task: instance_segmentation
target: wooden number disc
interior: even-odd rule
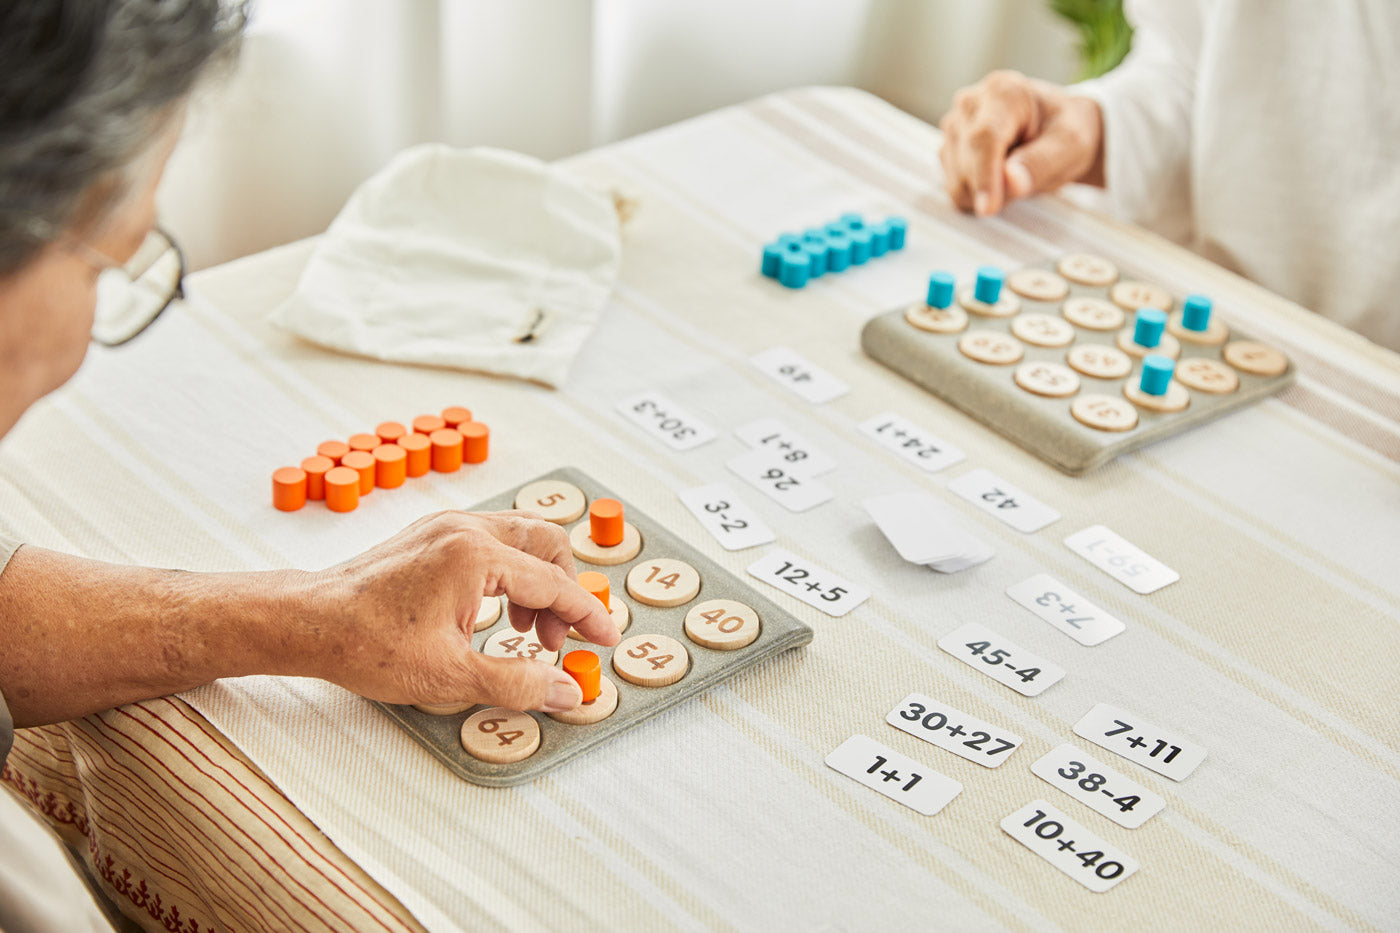
[[[618,708],[619,696],[616,684],[604,674],[600,678],[600,693],[594,700],[584,703],[572,710],[548,714],[553,720],[572,725],[586,725],[598,722],[608,717]]]
[[[634,559],[641,550],[642,543],[640,532],[629,522],[624,524],[623,540],[618,545],[603,547],[592,540],[590,522],[586,520],[574,526],[570,532],[571,546],[574,556],[580,560],[596,565],[609,566],[625,563]]]
[[[541,661],[553,665],[558,659],[558,652],[546,649],[538,640],[533,627],[529,632],[521,633],[508,627],[489,636],[481,647],[481,652],[489,657]]]
[[[1089,427],[1104,431],[1117,432],[1130,430],[1137,425],[1139,419],[1135,407],[1123,399],[1100,394],[1086,394],[1075,400],[1071,407],[1071,413],[1075,419]]]
[[[630,624],[630,610],[626,603],[615,594],[610,594],[608,607],[610,616],[617,627],[619,634],[624,633]],[[584,637],[573,628],[569,628],[568,636],[571,639],[583,641]]]
[[[1027,362],[1018,367],[1014,374],[1014,380],[1018,386],[1034,394],[1049,397],[1068,397],[1078,392],[1080,384],[1079,377],[1067,367],[1054,362]]]
[[[959,292],[958,299],[963,308],[972,313],[987,317],[1010,317],[1018,313],[1021,309],[1020,299],[1008,289],[1003,288],[998,301],[994,304],[989,304],[976,299],[973,286],[966,286]]]
[[[1280,351],[1267,345],[1252,341],[1234,341],[1225,346],[1222,354],[1225,362],[1243,372],[1254,375],[1270,377],[1284,374],[1288,365],[1288,358]]]
[[[1228,326],[1222,322],[1218,316],[1213,316],[1205,332],[1189,330],[1181,325],[1182,313],[1178,311],[1172,314],[1167,325],[1167,331],[1185,342],[1205,346],[1217,346],[1224,343],[1228,339],[1230,331]]]
[[[540,480],[523,486],[517,493],[513,508],[535,512],[548,521],[558,524],[566,524],[574,521],[583,515],[587,504],[585,495],[576,485],[559,480]]]
[[[1116,305],[1102,299],[1089,297],[1075,297],[1067,300],[1062,304],[1061,312],[1065,319],[1077,326],[1096,331],[1110,331],[1118,329],[1123,325],[1125,318],[1123,310]]]
[[[479,608],[474,624],[473,632],[483,631],[493,626],[502,614],[502,602],[500,597],[484,597]]]
[[[669,558],[641,561],[629,570],[626,580],[627,591],[637,600],[648,605],[665,608],[680,606],[694,598],[698,594],[701,582],[699,574],[694,567],[680,560]]]
[[[758,637],[761,629],[759,617],[751,607],[731,599],[711,599],[698,604],[688,611],[684,621],[684,631],[691,640],[705,647],[720,650],[734,650],[748,646]]]
[[[1017,317],[1011,324],[1011,333],[1024,342],[1041,347],[1063,347],[1073,342],[1075,336],[1073,328],[1065,319],[1041,313],[1029,313]]]
[[[1107,287],[1116,281],[1119,273],[1116,267],[1111,261],[1091,254],[1078,253],[1065,256],[1056,264],[1059,274],[1078,284],[1096,287]]]
[[[1118,332],[1116,341],[1118,348],[1133,357],[1141,358],[1149,354],[1158,354],[1174,359],[1179,357],[1181,350],[1179,342],[1169,333],[1162,333],[1158,346],[1153,348],[1148,348],[1136,343],[1135,338],[1135,327],[1131,325]]]
[[[1203,357],[1193,357],[1182,360],[1175,369],[1174,377],[1187,388],[1211,394],[1224,395],[1232,393],[1238,389],[1240,382],[1237,374],[1231,367],[1215,359]]]
[[[614,649],[612,661],[614,670],[625,680],[636,685],[647,687],[658,687],[672,684],[684,677],[689,667],[689,655],[684,646],[677,640],[668,636],[656,634],[640,634],[624,640]]]
[[[1066,358],[1069,366],[1084,375],[1101,379],[1111,379],[1122,378],[1132,371],[1132,360],[1128,355],[1113,347],[1101,345],[1082,344],[1070,349]]]
[[[906,309],[905,318],[908,323],[917,328],[932,333],[948,334],[960,332],[966,328],[969,320],[966,311],[958,305],[951,305],[947,308],[936,308],[921,302],[917,302]]]
[[[1183,410],[1188,406],[1190,399],[1189,392],[1174,377],[1168,385],[1167,392],[1159,397],[1144,393],[1134,379],[1123,383],[1123,394],[1130,401],[1139,407],[1161,413],[1171,413]]]
[[[960,351],[966,356],[976,361],[996,365],[1008,365],[1019,361],[1025,352],[1021,343],[1009,335],[984,330],[982,331],[971,331],[960,338],[958,345]]]
[[[1034,300],[1046,302],[1058,301],[1069,293],[1069,285],[1064,279],[1052,272],[1040,269],[1021,269],[1011,274],[1006,281],[1006,286],[1023,297]]]
[[[526,759],[539,748],[541,736],[539,725],[529,713],[491,706],[468,717],[461,727],[460,738],[462,746],[467,753],[481,761],[500,764],[517,762]]]
[[[1114,285],[1110,291],[1111,300],[1126,311],[1134,312],[1145,307],[1157,308],[1165,312],[1170,311],[1173,305],[1173,299],[1165,289],[1150,283],[1135,281],[1123,281]]]

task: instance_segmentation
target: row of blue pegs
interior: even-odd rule
[[[782,233],[775,242],[764,246],[761,269],[762,274],[790,288],[802,288],[811,280],[830,272],[837,273],[904,247],[907,233],[907,221],[894,215],[882,222],[869,224],[858,214],[848,213],[822,228],[812,228],[799,235]]]

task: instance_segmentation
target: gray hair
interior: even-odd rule
[[[246,17],[244,0],[5,0],[0,5],[0,277],[18,270],[59,232],[98,223],[128,190],[130,168],[151,147],[210,62],[234,56]]]

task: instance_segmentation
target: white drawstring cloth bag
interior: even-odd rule
[[[555,167],[521,154],[486,148],[463,150],[430,143],[406,150],[356,190],[316,247],[292,296],[272,312],[271,322],[310,341],[335,350],[387,361],[452,367],[520,378],[558,387],[597,320],[614,284],[620,256],[619,215],[611,196]]]

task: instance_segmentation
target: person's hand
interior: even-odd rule
[[[492,658],[472,649],[470,638],[482,598],[507,595],[510,625],[522,633],[534,626],[539,641],[550,650],[560,649],[571,626],[594,643],[610,647],[619,641],[618,630],[598,599],[577,584],[570,544],[565,530],[526,511],[489,513],[444,512],[423,518],[386,542],[345,563],[313,575],[314,609],[309,624],[317,656],[311,672],[366,697],[386,702],[443,705],[471,701],[524,710],[561,711],[577,707],[583,698],[577,684],[563,671],[539,661]]]
[[[959,91],[939,127],[945,135],[940,154],[946,190],[958,209],[986,217],[1000,211],[1009,200],[1056,189],[1072,181],[1102,186],[1102,114],[1096,101],[1069,95],[1062,87],[1011,71],[996,71],[977,84]]]

